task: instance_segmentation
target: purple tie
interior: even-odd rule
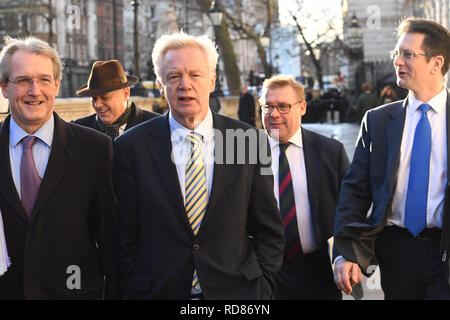
[[[22,152],[20,173],[21,193],[21,199],[26,212],[30,218],[31,216],[35,201],[40,187],[41,179],[37,172],[34,160],[32,151],[32,147],[36,139],[34,136],[26,136],[22,141],[23,150]]]

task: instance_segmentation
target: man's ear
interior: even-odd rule
[[[2,91],[2,93],[4,97],[5,98],[7,99],[8,98],[7,91],[7,82],[3,83],[4,82],[0,82],[0,86]]]
[[[441,73],[441,70],[445,60],[443,56],[441,55],[437,55],[439,56],[434,57],[433,69],[432,70],[433,73],[437,73],[437,72]]]
[[[124,94],[125,101],[127,101],[129,99],[130,95],[130,87],[125,87],[123,92]]]
[[[306,109],[307,105],[306,101],[302,101],[300,104],[300,113],[302,117],[306,112]]]
[[[211,80],[211,84],[210,93],[214,91],[215,89],[216,73],[214,73]]]
[[[159,88],[159,90],[162,98],[163,97],[165,100],[165,96],[164,87],[160,80],[157,80],[157,81]]]

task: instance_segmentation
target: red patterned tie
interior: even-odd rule
[[[35,201],[40,187],[41,179],[37,172],[34,160],[32,151],[32,147],[36,139],[34,136],[26,136],[22,141],[23,150],[22,152],[20,173],[21,193],[21,199],[26,212],[30,218],[31,216]]]
[[[296,208],[291,173],[288,160],[285,153],[290,143],[286,144],[280,144],[279,167],[279,191],[280,213],[285,229],[285,236],[286,240],[285,245],[285,259],[291,263],[296,257],[300,257],[303,253],[299,235],[296,213]]]

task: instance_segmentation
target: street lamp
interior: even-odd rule
[[[148,96],[146,88],[142,84],[140,74],[140,51],[139,47],[138,20],[138,13],[139,1],[135,0],[130,3],[134,8],[134,29],[133,33],[134,39],[134,73],[139,79],[138,83],[131,87],[131,96]]]
[[[357,98],[361,92],[361,85],[364,80],[364,65],[363,60],[364,56],[363,47],[363,30],[359,24],[355,12],[350,21],[350,25],[348,29],[348,49],[349,57],[351,61],[351,66],[353,70],[354,76],[354,83],[350,87],[355,89],[355,94]]]
[[[265,70],[265,74],[268,71],[268,74],[265,75],[266,78],[270,78],[272,75],[272,47],[270,33],[270,28],[267,28],[264,32],[262,36],[260,38],[260,42],[262,46],[267,52],[269,56],[269,63],[268,70]]]
[[[215,1],[213,1],[210,9],[208,12],[209,15],[213,25],[214,26],[216,27],[221,25],[223,17],[223,11],[220,9]]]
[[[220,27],[222,26],[223,12],[218,6],[216,1],[211,2],[211,7],[208,13],[214,28],[215,38],[217,44],[219,48]],[[218,96],[223,96],[223,93],[221,88],[220,77],[219,58],[216,65],[216,71],[215,94]]]
[[[261,45],[265,48],[268,48],[270,44],[270,40],[269,36],[268,36],[265,31],[265,33],[260,38]]]
[[[358,22],[355,12],[351,18],[351,22],[350,25],[348,29],[349,36],[348,37],[348,46],[350,50],[350,55],[355,59],[359,59],[363,58],[363,46],[362,39],[363,35],[362,33],[362,29]]]

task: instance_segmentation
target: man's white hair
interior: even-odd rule
[[[156,76],[159,81],[162,81],[161,68],[162,59],[169,50],[178,49],[189,47],[198,47],[204,52],[207,58],[209,67],[210,74],[214,74],[218,58],[218,53],[214,43],[207,35],[193,36],[182,32],[161,36],[155,43],[152,53],[152,60]]]

